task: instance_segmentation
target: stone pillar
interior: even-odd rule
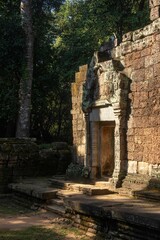
[[[99,158],[98,154],[99,154],[98,150],[99,130],[99,126],[98,122],[91,122],[91,178],[95,178],[99,176],[96,175],[100,174],[99,172],[99,168],[98,163],[99,165]]]
[[[89,113],[85,113],[85,121],[86,125],[85,129],[86,139],[86,150],[85,148],[86,154],[85,152],[84,166],[89,167],[90,167],[90,124],[89,117]]]
[[[115,104],[113,105],[115,117],[115,132],[114,136],[115,140],[115,164],[112,181],[115,187],[119,187],[121,184],[122,179],[125,177],[127,170],[127,157],[126,138],[126,111],[121,109],[120,108],[119,104]]]
[[[153,21],[160,17],[160,0],[149,0],[150,12],[150,20]]]

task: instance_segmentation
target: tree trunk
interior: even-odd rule
[[[31,104],[31,93],[32,89],[33,71],[33,44],[34,40],[33,33],[32,21],[31,4],[32,0],[21,0],[21,5],[20,7],[21,9],[22,25],[25,32],[26,38],[26,63],[25,63],[23,75],[20,81],[19,98],[20,107],[19,112],[17,124],[16,137],[21,138],[29,137],[30,129],[30,124]]]

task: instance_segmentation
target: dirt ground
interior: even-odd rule
[[[11,234],[15,232],[16,231],[21,232],[26,231],[26,230],[31,228],[32,230],[35,226],[35,228],[42,229],[42,234],[40,229],[37,233],[44,236],[46,240],[50,239],[75,240],[73,239],[82,240],[89,240],[94,238],[92,238],[88,236],[86,236],[84,232],[78,229],[75,229],[70,221],[56,214],[47,211],[43,209],[28,209],[20,206],[16,204],[11,200],[13,199],[1,199],[0,197],[0,240],[2,239],[6,239],[8,240],[12,239],[16,240],[19,239],[30,240],[27,238],[15,238],[9,235],[10,236],[9,238],[7,234],[11,233]],[[44,229],[46,229],[46,231],[53,231],[53,234],[57,234],[58,235],[54,235],[50,238],[45,237],[45,233],[46,234]],[[34,235],[32,239],[37,239]],[[61,236],[62,237],[57,237],[57,236]]]
[[[0,230],[7,230],[5,229],[12,230],[19,230],[30,227],[35,226],[44,226],[48,228],[53,226],[54,223],[59,223],[59,224],[64,222],[64,219],[53,213],[49,213],[44,210],[39,210],[41,211],[30,213],[19,213],[19,215],[15,216],[6,214],[8,215],[1,217],[0,218]]]

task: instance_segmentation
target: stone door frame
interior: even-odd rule
[[[96,108],[112,108],[115,123],[114,136],[114,170],[112,176],[110,180],[113,184],[115,187],[119,187],[121,185],[122,179],[126,176],[127,172],[127,136],[126,138],[127,132],[127,123],[129,115],[129,101],[128,97],[129,91],[130,79],[125,75],[119,72],[118,77],[118,82],[114,85],[118,87],[116,88],[118,89],[114,89],[114,92],[111,99],[110,100],[110,104],[107,103],[103,104],[103,103],[99,106],[93,106],[92,111]],[[89,144],[90,152],[90,158],[88,162],[88,166],[90,167],[91,171],[91,178],[96,178],[97,167],[98,155],[98,151],[97,147],[99,143],[97,142],[99,132],[97,123],[98,122],[91,119],[91,115],[92,113],[91,112],[89,117],[90,127],[90,140]]]

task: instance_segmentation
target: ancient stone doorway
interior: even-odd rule
[[[92,172],[92,178],[105,178],[112,177],[115,166],[115,118],[112,106],[108,106],[103,108],[103,107],[92,109],[92,111],[90,114],[90,145],[91,152],[90,159],[90,164]]]
[[[111,177],[113,173],[114,169],[114,130],[115,126],[114,122],[100,122],[99,125],[99,163],[100,177]]]

